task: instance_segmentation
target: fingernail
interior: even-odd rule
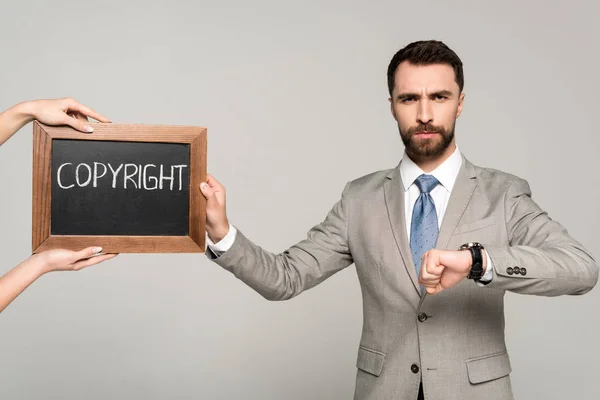
[[[200,185],[200,187],[202,190],[206,189],[208,185],[204,182],[203,181]]]
[[[90,133],[94,131],[94,130],[91,126],[87,125],[84,125],[84,129],[85,131]]]
[[[94,247],[93,249],[93,253],[98,253],[102,251],[102,247]]]

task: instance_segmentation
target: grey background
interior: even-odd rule
[[[597,116],[599,103],[598,6],[596,1],[507,1],[481,4],[474,1],[434,2],[384,1],[351,5],[348,1],[304,2],[260,1],[119,2],[41,1],[2,1],[0,31],[0,109],[23,100],[72,96],[119,122],[208,126],[209,171],[227,186],[229,219],[262,247],[279,252],[303,238],[308,229],[320,221],[339,196],[346,181],[373,171],[396,166],[403,149],[387,103],[386,67],[395,51],[414,40],[438,38],[454,49],[465,63],[466,104],[456,129],[459,148],[475,163],[517,174],[530,182],[535,200],[599,258],[600,199]],[[76,273],[55,273],[42,277],[0,315],[0,399],[351,399],[361,320],[360,290],[353,266],[297,298],[280,304],[267,301],[199,254],[162,254],[158,255],[122,255],[102,265]],[[598,373],[600,292],[596,289],[584,297],[543,298],[506,294],[507,337],[513,368],[513,386],[517,399],[597,399],[600,395]],[[0,148],[2,274],[31,254],[31,124]]]

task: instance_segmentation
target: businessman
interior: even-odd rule
[[[580,295],[590,291],[598,281],[598,267],[591,254],[533,201],[528,182],[514,175],[473,165],[458,149],[455,138],[455,123],[464,106],[462,62],[455,52],[439,41],[418,41],[410,44],[396,53],[391,60],[387,74],[391,111],[405,147],[404,155],[396,167],[361,177],[346,184],[341,197],[322,222],[311,229],[306,238],[279,255],[261,249],[229,222],[226,215],[225,188],[210,175],[200,189],[207,199],[208,257],[269,300],[287,300],[313,287],[342,269],[355,264],[363,295],[363,328],[358,353],[355,399],[507,400],[513,398],[510,380],[511,367],[505,344],[503,298],[506,291],[541,296]]]

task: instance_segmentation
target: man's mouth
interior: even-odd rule
[[[417,132],[416,131],[415,136],[423,139],[429,139],[434,137],[434,136],[439,134],[438,132],[430,131],[420,131],[422,132]]]

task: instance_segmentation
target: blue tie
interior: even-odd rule
[[[438,220],[435,205],[429,193],[440,183],[434,176],[422,174],[418,177],[415,182],[421,193],[418,198],[414,206],[411,225],[410,245],[414,264],[416,268],[417,278],[420,272],[422,255],[427,251],[435,247],[438,235]]]

